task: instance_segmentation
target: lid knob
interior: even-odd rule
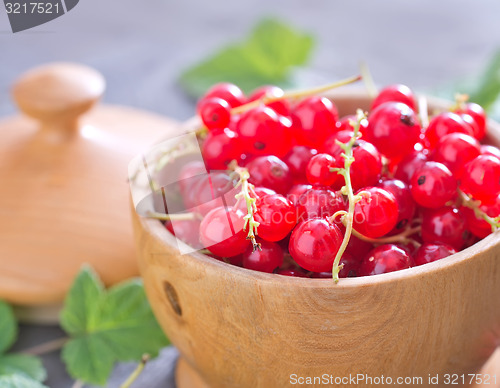
[[[20,110],[39,121],[40,121],[42,129],[73,131],[78,127],[78,118],[95,104],[102,95],[105,89],[105,81],[103,76],[95,70],[86,66],[69,63],[52,63],[35,68],[23,74],[15,83],[12,90],[12,95]]]

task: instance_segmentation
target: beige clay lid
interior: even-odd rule
[[[106,284],[110,285],[137,274],[133,238],[131,230],[127,177],[128,162],[137,154],[144,151],[159,138],[169,135],[175,126],[174,122],[156,115],[130,108],[102,105],[87,113],[97,102],[105,90],[105,80],[101,74],[85,66],[66,63],[55,63],[36,68],[21,76],[13,85],[12,96],[24,115],[0,120],[0,298],[15,304],[33,306],[56,304],[61,302],[74,277],[84,263],[89,263],[98,271]]]

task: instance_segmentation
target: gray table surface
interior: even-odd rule
[[[193,114],[193,102],[183,94],[176,82],[178,75],[184,68],[209,54],[222,45],[244,36],[259,19],[266,16],[276,16],[316,35],[317,43],[309,73],[318,79],[335,79],[356,73],[360,59],[367,62],[378,84],[402,82],[422,91],[432,90],[464,78],[475,78],[490,56],[500,47],[500,2],[496,0],[413,1],[397,2],[389,0],[319,0],[307,2],[303,0],[248,0],[244,2],[224,0],[143,1],[123,0],[81,0],[79,5],[68,14],[45,25],[13,35],[10,31],[6,14],[0,5],[0,116],[14,114],[16,110],[10,100],[8,90],[13,79],[22,72],[38,64],[58,60],[81,62],[95,67],[105,75],[108,83],[105,102],[133,106],[153,111],[181,120]],[[174,348],[165,348],[159,359],[150,363],[135,386],[151,388],[170,388],[175,386],[173,375],[177,353]],[[62,335],[60,328],[24,325],[16,349],[24,349]],[[70,387],[72,382],[55,352],[42,357],[50,376],[45,384],[54,388]],[[117,387],[134,368],[134,364],[121,364],[116,367],[108,386]]]

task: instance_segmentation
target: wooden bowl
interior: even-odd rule
[[[341,279],[336,285],[329,279],[295,278],[251,271],[224,263],[198,253],[179,255],[175,239],[158,221],[139,217],[134,212],[133,219],[140,270],[144,279],[147,293],[159,322],[190,368],[196,371],[207,385],[213,387],[285,387],[299,377],[331,375],[342,377],[361,374],[371,377],[422,377],[424,386],[429,385],[429,375],[438,377],[442,386],[446,373],[477,373],[500,344],[500,242],[498,233],[493,234],[471,247],[445,259],[415,268],[369,277]],[[357,108],[368,109],[370,98],[363,92],[348,92],[331,94],[342,115],[350,114]],[[498,145],[500,141],[500,125],[489,122],[490,142]],[[430,109],[443,108],[443,102],[430,100]],[[373,384],[358,381],[358,386],[369,386]]]

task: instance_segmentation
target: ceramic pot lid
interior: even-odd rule
[[[158,139],[172,134],[176,127],[175,122],[156,115],[130,108],[111,106],[99,106],[83,116],[98,100],[105,90],[105,82],[101,74],[90,68],[76,64],[56,63],[33,69],[16,81],[12,90],[13,98],[26,116],[11,117],[0,121],[0,299],[16,304],[33,306],[57,303],[62,300],[74,277],[84,263],[88,263],[96,269],[106,284],[110,285],[137,274],[133,239],[129,217],[129,192],[127,180],[128,163],[137,154],[146,150]]]

